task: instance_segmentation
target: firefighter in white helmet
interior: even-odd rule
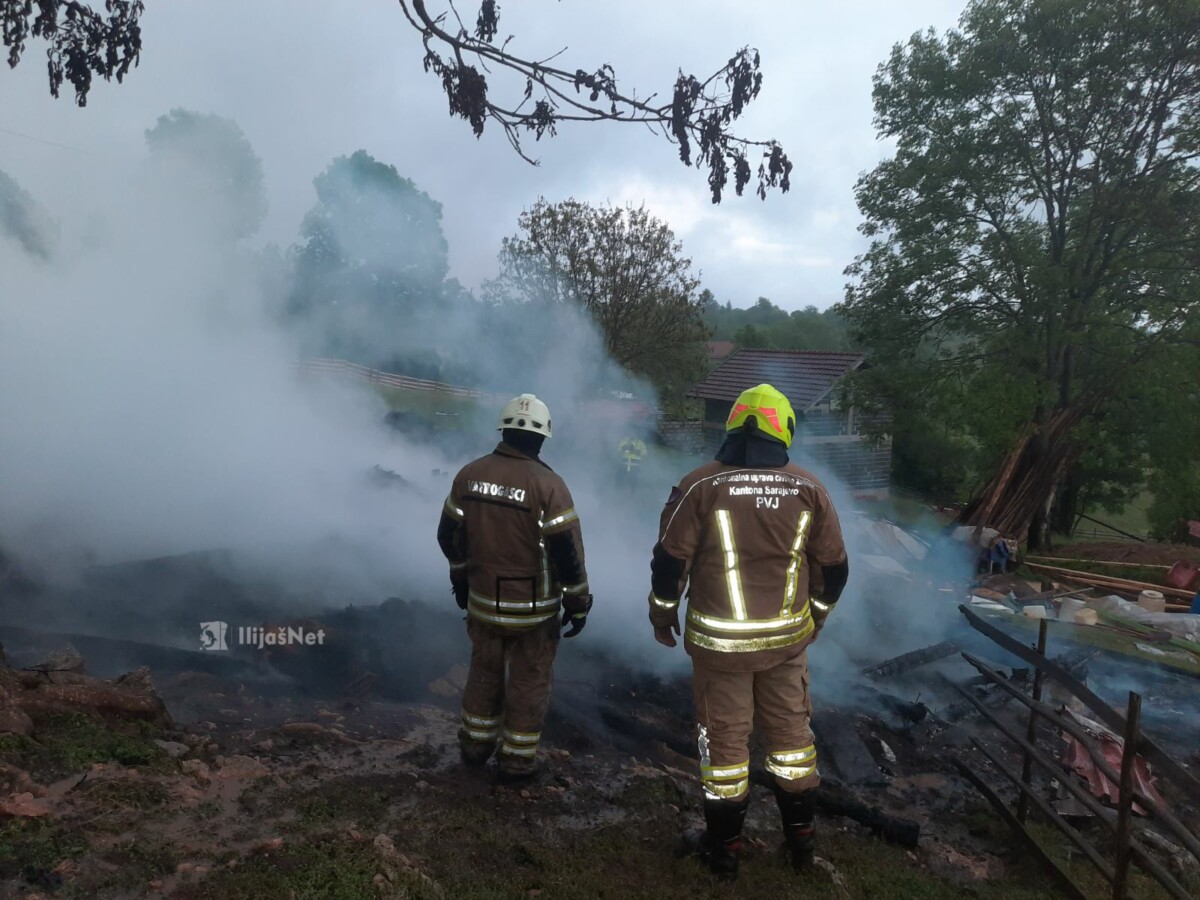
[[[551,692],[551,673],[562,628],[568,638],[582,631],[593,600],[588,588],[579,518],[566,483],[538,457],[544,440],[553,434],[548,406],[532,394],[522,394],[505,404],[497,427],[503,439],[493,452],[466,465],[455,478],[438,527],[438,542],[449,563],[453,592],[459,607],[467,612],[467,628],[473,647],[470,669],[463,696],[460,744],[464,764],[484,765],[498,746],[498,772],[507,780],[525,779],[537,773],[536,754]]]

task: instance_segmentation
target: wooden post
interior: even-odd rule
[[[1040,619],[1037,649],[1039,655],[1044,659],[1046,655],[1048,631],[1048,619]],[[1030,708],[1026,737],[1027,742],[1031,745],[1036,744],[1038,714],[1035,708]],[[1022,784],[1031,788],[1032,768],[1033,761],[1029,751],[1023,753],[1022,772]],[[1039,664],[1035,669],[1032,698],[1036,701],[1042,700],[1043,669]],[[1017,817],[1021,824],[1025,824],[1029,807],[1029,798],[1025,792],[1021,792],[1018,802]]]
[[[1140,719],[1141,695],[1130,691],[1119,784],[1115,877],[1113,881],[1113,900],[1126,900],[1131,852],[1130,841],[1132,828],[1133,778],[1138,746],[1140,742]]]

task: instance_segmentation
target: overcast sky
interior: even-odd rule
[[[422,70],[420,40],[391,0],[146,0],[141,64],[122,85],[97,83],[84,110],[74,107],[68,85],[57,102],[48,95],[42,44],[32,40],[18,69],[0,68],[0,165],[58,217],[79,209],[78,199],[103,196],[116,168],[144,155],[143,133],[159,115],[176,106],[235,118],[264,162],[270,212],[259,239],[286,247],[294,241],[300,220],[315,198],[311,180],[332,158],[361,148],[389,163],[442,203],[452,274],[472,288],[494,274],[500,238],[513,232],[517,215],[539,196],[644,204],[671,225],[708,286],[721,300],[744,306],[765,295],[786,308],[829,305],[841,299],[844,268],[862,247],[852,189],[858,173],[872,167],[887,149],[875,141],[870,94],[872,74],[894,44],[920,29],[953,27],[966,0],[767,0],[751,4],[741,0],[509,0],[501,3],[501,35],[516,34],[510,50],[534,58],[568,47],[557,62],[567,69],[612,63],[622,89],[668,94],[678,69],[706,77],[743,44],[761,50],[764,90],[738,128],[747,137],[780,139],[795,165],[790,194],[726,199],[719,207],[710,204],[704,171],[683,168],[673,147],[639,126],[600,124],[565,126],[555,139],[527,146],[542,164],[532,168],[513,154],[500,130],[490,126],[478,141],[465,121],[449,119],[440,84]],[[461,0],[460,12],[478,4]]]

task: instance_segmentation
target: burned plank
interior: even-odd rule
[[[885,784],[886,780],[859,735],[853,718],[844,714],[830,710],[815,718],[812,724],[820,751],[820,757],[824,766],[834,768],[841,777],[842,782],[850,785]]]
[[[951,642],[942,642],[931,646],[905,653],[863,669],[861,673],[873,679],[900,674],[953,655],[959,651],[958,645]]]
[[[825,814],[850,818],[871,829],[872,833],[890,843],[909,848],[918,846],[920,831],[920,823],[890,815],[868,805],[832,785],[822,784],[816,791],[816,803]]]

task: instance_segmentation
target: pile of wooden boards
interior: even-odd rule
[[[1145,590],[1159,591],[1165,597],[1187,602],[1168,603],[1166,608],[1171,611],[1188,612],[1193,596],[1190,592],[1159,584],[1137,581],[1026,561],[1026,565],[1030,570],[1053,577],[1057,580],[1065,580],[1107,590],[1112,593],[1136,596]]]

